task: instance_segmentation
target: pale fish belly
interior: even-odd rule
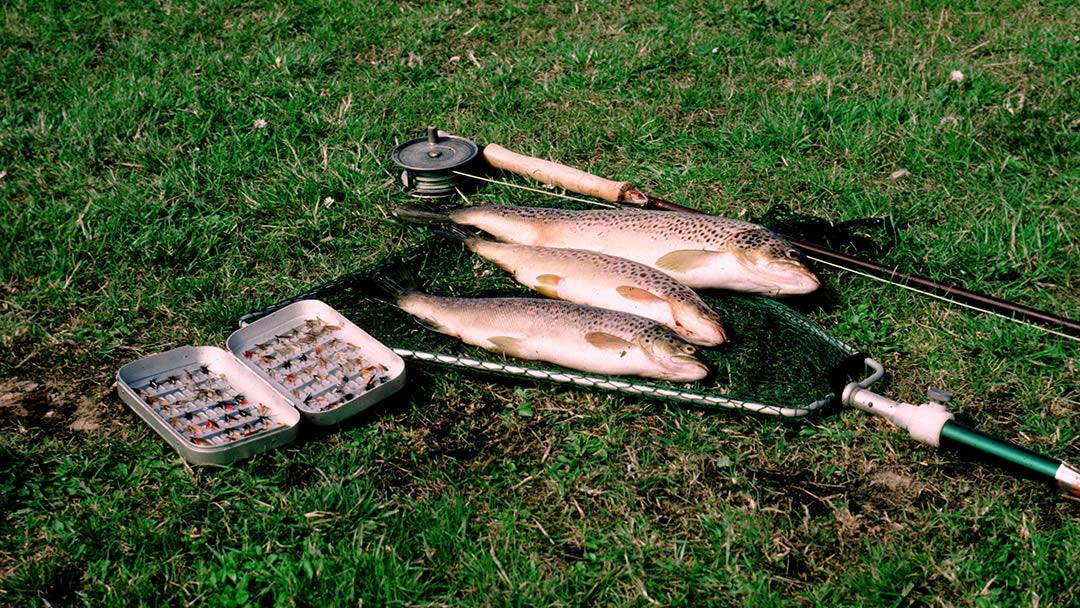
[[[757,284],[737,260],[736,256],[725,250],[707,250],[698,245],[660,241],[644,235],[622,239],[600,238],[551,238],[543,246],[557,248],[577,248],[586,249],[609,256],[626,259],[662,273],[688,288],[700,288],[721,286],[738,291],[756,291]],[[647,309],[659,310],[653,302]],[[651,314],[645,314],[651,318],[657,318]]]
[[[712,241],[691,241],[671,235],[645,233],[635,230],[599,232],[584,232],[573,226],[553,226],[544,232],[545,241],[542,245],[551,247],[584,249],[633,261],[662,272],[687,287],[706,287],[718,284],[738,283],[745,272],[730,251],[727,243]]]
[[[663,369],[639,347],[634,346],[621,351],[598,348],[585,338],[591,332],[604,332],[631,342],[637,329],[649,324],[649,320],[613,311],[606,311],[565,302],[525,298],[449,298],[417,294],[410,294],[399,299],[398,304],[403,310],[426,321],[436,330],[456,337],[468,344],[517,358],[545,361],[573,369],[600,374],[663,377]]]
[[[623,295],[632,290],[644,291],[639,288],[631,287],[624,283],[620,284],[616,281],[604,281],[596,282],[570,277],[559,281],[557,287],[557,296],[561,299],[597,307],[620,311],[644,317],[665,325],[678,333],[679,328],[672,312],[672,306],[666,299],[635,295]]]
[[[678,325],[675,321],[670,300],[675,297],[697,299],[696,294],[663,273],[634,261],[590,251],[509,244],[474,239],[469,241],[470,249],[513,274],[519,282],[547,296],[581,304],[639,315],[661,323],[678,332]]]

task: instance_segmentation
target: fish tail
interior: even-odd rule
[[[449,222],[450,218],[450,210],[438,206],[425,203],[413,203],[396,207],[392,212],[394,216],[404,221],[415,224],[428,224]]]
[[[419,292],[418,280],[414,272],[404,262],[398,261],[388,266],[380,269],[371,277],[371,281],[376,288],[376,295],[395,303],[407,295]]]
[[[459,224],[450,222],[436,227],[430,228],[432,232],[454,243],[462,245],[469,249],[469,243],[479,238],[477,232],[469,229]]]

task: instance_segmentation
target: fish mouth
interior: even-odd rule
[[[821,281],[817,274],[805,266],[801,266],[797,268],[789,268],[784,277],[795,280],[787,280],[781,281],[777,288],[780,292],[775,295],[802,295],[810,293],[821,287]]]
[[[695,357],[687,355],[675,355],[671,357],[673,375],[671,379],[679,381],[696,381],[701,379],[708,375],[709,369],[705,364]]]
[[[692,344],[705,347],[717,346],[729,340],[727,330],[716,313],[709,308],[704,302],[691,303],[671,303],[671,312],[675,330],[683,339]]]
[[[817,290],[822,284],[820,279],[814,271],[799,263],[794,263],[784,262],[767,264],[756,268],[764,288],[759,292],[774,297],[805,295]]]
[[[801,257],[797,259],[763,255],[746,255],[737,261],[741,268],[742,278],[733,290],[759,294],[773,297],[805,294],[813,292],[821,286],[821,281],[815,272],[802,261]]]
[[[727,341],[728,339],[726,331],[722,325],[718,324],[711,324],[708,331],[689,331],[685,325],[680,325],[681,330],[680,335],[688,342],[695,345],[708,347],[717,346]]]

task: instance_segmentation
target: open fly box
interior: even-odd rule
[[[222,465],[290,442],[296,438],[300,417],[315,425],[334,425],[397,392],[405,382],[404,360],[328,305],[315,299],[296,302],[230,334],[224,348],[184,346],[128,363],[117,372],[118,396],[186,459],[193,464]]]

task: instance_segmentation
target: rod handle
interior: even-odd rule
[[[630,187],[630,183],[612,181],[568,166],[545,160],[516,153],[496,144],[487,144],[484,148],[483,155],[488,164],[495,168],[527,177],[543,183],[557,185],[569,191],[611,202],[619,202]]]

